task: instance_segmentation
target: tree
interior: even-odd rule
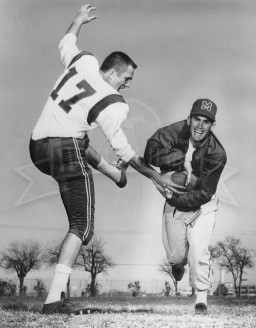
[[[158,266],[160,267],[159,271],[162,272],[167,275],[170,276],[173,282],[175,290],[175,296],[177,296],[178,292],[178,291],[177,287],[178,283],[174,277],[172,271],[172,267],[170,263],[169,264],[168,260],[163,260],[161,264]]]
[[[62,243],[62,241],[60,240],[56,240],[53,244],[47,247],[44,253],[43,260],[45,264],[49,267],[51,267],[55,266],[58,262],[59,255]],[[70,298],[70,276],[67,283],[67,298]],[[65,296],[64,293],[65,293],[63,290],[63,293],[62,297]]]
[[[232,236],[227,236],[224,241],[219,241],[215,246],[210,249],[212,259],[213,259],[217,262],[219,266],[232,274],[234,282],[234,286],[237,298],[241,296],[241,287],[243,274],[245,273],[244,269],[252,269],[255,264],[253,260],[255,256],[255,251],[251,249],[248,249],[242,246],[240,239],[237,239]]]
[[[164,292],[164,296],[169,297],[170,296],[171,288],[170,283],[167,281],[165,281],[163,292]]]
[[[0,296],[12,296],[16,294],[16,284],[11,280],[6,281],[1,279],[0,280]]]
[[[44,262],[47,266],[51,267],[56,265],[58,261],[60,250],[62,242],[59,239],[58,241],[54,241],[53,244],[47,247],[46,247],[43,258]]]
[[[90,273],[91,277],[90,287],[89,288],[90,292],[90,296],[96,296],[98,290],[97,285],[96,278],[99,273],[106,273],[108,269],[114,266],[114,264],[109,256],[104,253],[104,246],[105,244],[103,240],[99,237],[94,236],[90,242],[87,246],[83,246],[77,259],[75,266],[79,268],[83,268],[85,271]]]
[[[138,281],[134,281],[132,284],[132,282],[128,284],[128,286],[127,287],[133,297],[137,297],[139,295],[141,287],[140,286],[140,282]]]
[[[36,286],[35,284],[34,289],[36,292],[38,297],[41,297],[45,295],[47,291],[46,287],[44,283],[41,279],[36,279]]]
[[[91,284],[92,283],[86,283],[84,290],[86,294],[87,295],[91,295],[92,293],[92,287],[95,295],[99,294],[102,287],[97,281],[94,286],[93,288]]]
[[[195,296],[195,289],[193,286],[191,289],[191,294],[188,296],[193,297]]]
[[[26,243],[12,242],[8,248],[2,251],[0,258],[0,265],[3,269],[12,271],[16,272],[20,282],[19,289],[19,294],[22,295],[24,294],[26,289],[24,285],[24,279],[30,270],[38,270],[42,263],[42,253],[41,248],[37,242],[33,241],[27,241]]]
[[[226,284],[218,284],[217,288],[216,289],[213,293],[213,295],[218,296],[227,296],[228,294],[228,288],[224,285]]]

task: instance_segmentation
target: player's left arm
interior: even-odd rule
[[[110,105],[105,108],[98,116],[95,121],[101,129],[104,135],[115,152],[117,156],[126,162],[129,162],[131,158],[135,155],[135,151],[133,150],[126,137],[122,129],[122,123],[126,120],[129,110],[128,105],[124,103],[119,102]]]
[[[206,164],[197,181],[197,185],[196,189],[192,190],[181,195],[173,194],[171,198],[172,199],[168,199],[168,203],[172,206],[177,207],[188,207],[192,209],[194,208],[198,208],[202,205],[210,201],[212,197],[216,192],[218,183],[222,172],[225,166],[227,158],[225,152],[219,154],[214,154],[208,155],[206,160]]]
[[[124,188],[127,183],[126,171],[129,165],[130,164],[124,163],[126,162],[119,161],[116,163],[109,163],[97,152],[96,152],[94,148],[89,145],[85,151],[85,154],[89,165],[90,165],[101,173],[109,178],[116,183],[116,185],[120,188]]]
[[[164,184],[174,192],[181,193],[175,189],[176,185],[171,181],[170,177],[166,177],[162,176],[155,170],[149,165],[145,163],[143,159],[133,150],[126,137],[121,127],[122,124],[126,118],[128,112],[128,108],[127,104],[121,103],[116,103],[110,105],[102,111],[98,116],[95,121],[100,127],[103,133],[118,157],[127,163],[136,170],[143,175],[155,181],[164,192],[163,188]]]

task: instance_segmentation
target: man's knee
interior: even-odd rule
[[[90,229],[89,233],[86,233],[85,229],[80,228],[70,228],[69,231],[69,233],[71,233],[75,235],[82,241],[83,245],[88,245],[92,238],[94,233],[93,228]]]
[[[187,264],[187,260],[185,256],[183,256],[180,254],[167,254],[167,258],[169,263],[170,263],[171,266],[178,266],[185,265]]]
[[[87,237],[83,239],[83,244],[84,246],[88,245],[92,238],[94,234],[93,230],[92,232],[91,230]]]
[[[190,261],[199,265],[206,262],[209,263],[210,259],[210,253],[208,247],[209,246],[201,247],[203,246],[199,244],[193,245],[192,246],[191,244],[189,258],[190,256]]]

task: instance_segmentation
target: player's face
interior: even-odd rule
[[[191,141],[196,143],[200,143],[204,141],[205,139],[209,134],[214,125],[207,117],[201,116],[191,116],[193,117],[188,117],[188,119],[187,121],[190,126],[190,133]]]
[[[131,87],[130,86],[130,84],[133,78],[134,72],[134,68],[131,66],[133,65],[128,65],[125,69],[120,72],[118,72],[116,71],[111,81],[111,83],[112,87],[118,91],[119,91],[122,89]]]

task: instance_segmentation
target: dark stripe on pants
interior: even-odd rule
[[[88,167],[85,152],[87,145],[83,139],[67,138],[46,138],[35,141],[31,139],[30,146],[30,150],[31,158],[36,167],[42,172],[53,177],[58,183],[61,197],[69,219],[69,231],[77,236],[86,244],[89,242],[93,234],[94,226],[94,213],[95,209],[94,184],[91,169]]]

